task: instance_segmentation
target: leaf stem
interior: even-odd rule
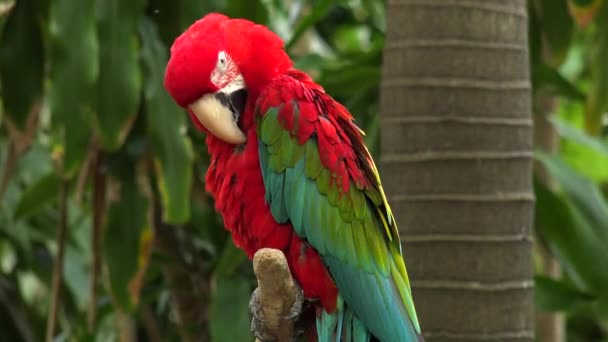
[[[87,322],[89,331],[93,333],[96,323],[97,299],[97,291],[98,279],[101,268],[102,258],[101,248],[102,244],[102,238],[103,220],[106,210],[106,179],[103,168],[103,153],[95,147],[96,151],[92,151],[93,155],[93,199],[92,203],[93,207],[93,222],[91,238],[92,264],[90,272],[89,305],[87,315]]]
[[[46,340],[48,342],[52,342],[55,334],[55,330],[60,303],[61,287],[63,268],[63,262],[65,250],[65,244],[67,232],[67,194],[68,180],[61,180],[59,191],[59,217],[57,229],[57,254],[55,259],[52,282],[52,293],[49,317],[47,321]]]

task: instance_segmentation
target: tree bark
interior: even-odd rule
[[[526,0],[387,0],[387,33],[384,59],[381,101],[382,155],[381,162],[385,187],[400,227],[415,302],[426,341],[474,341],[478,340],[529,341],[534,340],[532,261],[531,257],[533,201],[531,176],[532,162],[532,126],[527,35]]]

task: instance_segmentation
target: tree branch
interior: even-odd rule
[[[63,270],[63,263],[67,231],[67,195],[68,180],[62,180],[60,185],[59,194],[59,218],[57,230],[57,254],[55,258],[52,282],[52,293],[49,317],[47,321],[46,340],[48,342],[52,342],[55,335],[55,328],[57,323],[60,304],[61,289]]]
[[[89,286],[89,304],[87,314],[87,322],[89,331],[94,332],[96,326],[97,306],[97,287],[102,264],[102,251],[103,221],[106,211],[106,177],[104,169],[103,154],[95,147],[90,153],[95,155],[92,157],[93,179],[93,198],[92,202],[93,210],[93,219],[91,239],[92,263],[89,276],[90,281]]]
[[[160,217],[160,210],[156,210],[154,230],[155,237],[154,241],[156,250],[161,254],[172,260],[170,264],[163,265],[162,271],[171,293],[171,303],[177,319],[177,325],[182,341],[188,342],[209,341],[207,321],[207,314],[209,299],[209,282],[206,270],[199,257],[192,252],[189,259],[184,254],[192,251],[193,247],[186,244],[178,235],[179,228],[162,223]],[[155,204],[159,209],[159,203]]]
[[[261,311],[264,322],[262,322],[265,340],[275,340],[278,342],[291,342],[294,335],[294,321],[283,319],[288,313],[295,301],[297,288],[292,277],[285,257],[281,251],[274,249],[265,248],[256,252],[253,261],[253,267],[258,283],[258,290],[261,307]],[[261,342],[257,338],[255,342]]]
[[[37,131],[39,120],[39,115],[41,108],[40,103],[36,102],[32,107],[31,111],[28,116],[24,130],[22,131],[13,123],[9,117],[5,117],[5,122],[9,138],[10,138],[7,148],[7,155],[5,164],[0,182],[0,200],[1,200],[18,163],[19,158],[28,150],[35,138]],[[0,17],[6,13],[12,9],[14,2],[10,3],[0,4]]]

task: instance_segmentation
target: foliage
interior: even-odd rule
[[[243,341],[250,338],[248,300],[254,285],[251,270],[244,254],[234,247],[213,209],[213,202],[204,191],[203,178],[208,162],[202,134],[194,130],[181,109],[176,106],[162,86],[169,45],[186,27],[206,13],[217,11],[267,24],[284,38],[297,66],[313,74],[328,91],[351,108],[363,128],[371,132],[367,139],[373,151],[377,149],[376,119],[379,72],[383,42],[384,10],[380,1],[293,1],[289,6],[280,1],[218,1],[182,0],[171,2],[156,0],[116,1],[72,0],[4,0],[0,1],[0,79],[2,107],[0,143],[1,204],[0,209],[0,312],[3,338],[13,341],[35,341],[43,339],[45,322],[51,314],[52,268],[59,245],[65,243],[63,282],[56,335],[68,340],[109,340],[137,335],[137,339]],[[57,241],[56,232],[62,214],[67,214],[68,235],[65,242]],[[59,203],[65,199],[68,207],[62,212]],[[66,199],[61,195],[60,188],[67,186]]]
[[[209,162],[202,134],[196,131],[165,92],[162,83],[169,45],[180,32],[205,13],[217,11],[254,20],[268,26],[284,39],[297,67],[310,73],[326,90],[349,108],[367,134],[366,140],[373,154],[378,154],[377,104],[384,39],[384,0],[295,0],[291,1],[181,0],[174,1],[0,0],[0,332],[9,341],[41,341],[50,308],[52,269],[59,243],[55,236],[61,214],[67,214],[68,237],[65,243],[62,295],[57,331],[62,339],[106,341],[135,334],[138,339],[232,341],[249,339],[248,299],[254,285],[245,255],[233,246],[204,191],[203,176]],[[608,231],[608,145],[605,121],[608,104],[608,4],[601,0],[529,0],[531,71],[535,99],[550,96],[559,101],[554,111],[537,108],[537,115],[548,115],[560,137],[560,150],[554,155],[539,151],[536,159],[544,165],[553,184],[535,181],[537,201],[535,223],[539,239],[557,257],[564,271],[562,278],[549,278],[538,270],[536,300],[538,310],[567,312],[569,337],[575,341],[608,339],[607,255]],[[59,188],[68,187],[66,212],[61,212],[59,204],[63,199]]]
[[[530,1],[530,46],[532,53],[532,69],[535,99],[552,95],[558,104],[554,111],[536,107],[536,115],[549,115],[549,119],[560,138],[559,152],[554,156],[538,150],[535,156],[549,176],[549,181],[534,180],[537,200],[535,226],[540,242],[546,245],[562,266],[563,277],[556,279],[545,276],[539,266],[536,281],[536,303],[539,310],[566,312],[568,321],[568,339],[574,341],[605,340],[608,336],[608,300],[605,289],[608,285],[608,269],[602,265],[608,261],[608,251],[605,247],[608,241],[608,140],[606,136],[605,121],[608,110],[608,63],[608,25],[608,6],[601,0],[546,1]]]

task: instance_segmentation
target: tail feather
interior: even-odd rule
[[[336,312],[332,314],[327,313],[324,309],[320,309],[321,313],[317,315],[316,322],[318,342],[332,342],[336,341],[336,330],[338,323],[338,317],[340,310],[336,310]]]
[[[422,339],[416,320],[412,321],[408,313],[407,306],[402,299],[405,291],[410,291],[406,288],[400,288],[399,284],[404,279],[395,280],[396,273],[386,277],[376,273],[363,272],[357,268],[341,262],[335,258],[328,256],[325,261],[329,268],[340,291],[340,300],[348,301],[345,308],[353,311],[358,322],[362,327],[356,330],[366,330],[367,340],[371,334],[383,342],[416,342]],[[336,341],[329,339],[320,341],[321,342]],[[354,335],[351,341],[358,341]]]
[[[370,342],[370,333],[350,308],[345,305],[342,298],[338,296],[338,308],[334,313],[330,314],[321,308],[317,315],[316,322],[318,342]]]

